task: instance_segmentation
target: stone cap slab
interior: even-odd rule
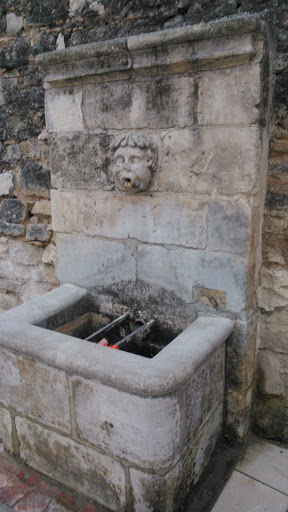
[[[153,68],[159,73],[174,73],[190,71],[194,69],[204,69],[228,67],[247,64],[253,60],[261,60],[263,46],[257,42],[266,39],[267,25],[260,15],[247,15],[228,18],[208,23],[182,27],[127,37],[81,45],[38,55],[36,60],[46,72],[46,87],[63,85],[63,82],[74,82],[87,76],[117,74],[118,79],[127,76],[127,72],[143,73],[146,69],[150,74]]]
[[[69,284],[65,284],[0,316],[0,346],[17,353],[34,358],[56,368],[63,370],[67,373],[101,381],[105,384],[137,394],[144,396],[160,396],[173,392],[189,380],[200,365],[204,363],[207,357],[223,343],[233,331],[234,323],[230,319],[219,317],[200,317],[178,336],[153,359],[149,359],[126,352],[111,350],[96,344],[43,328],[47,324],[53,325],[53,315],[59,319],[62,311],[64,315],[62,322],[74,313],[74,318],[82,314],[83,306],[87,307],[88,292],[84,288]]]

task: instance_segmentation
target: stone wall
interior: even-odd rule
[[[287,24],[288,8],[282,0],[228,0],[224,1],[160,0],[111,1],[55,0],[2,0],[0,10],[0,190],[1,197],[0,218],[1,243],[0,276],[0,306],[2,310],[10,308],[57,285],[53,266],[55,255],[53,235],[50,228],[49,193],[49,161],[46,135],[44,131],[42,76],[35,63],[35,55],[63,47],[112,38],[117,36],[130,35],[220,18],[245,12],[258,12],[266,10],[266,16],[275,28],[277,53],[275,91],[273,113],[273,126],[265,217],[263,229],[263,258],[262,279],[259,291],[259,305],[262,318],[260,336],[258,395],[256,413],[256,423],[259,430],[266,435],[287,440],[287,397],[288,281],[287,220],[288,198],[287,186],[288,156],[288,121],[287,106],[288,74],[287,57],[288,47]]]

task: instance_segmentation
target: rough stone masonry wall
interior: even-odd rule
[[[262,281],[259,290],[259,304],[262,319],[260,337],[258,393],[256,412],[256,425],[265,435],[288,440],[287,370],[288,366],[288,255],[287,226],[288,196],[288,119],[287,104],[288,82],[288,4],[283,0],[132,0],[32,0],[2,0],[0,7],[0,213],[0,309],[7,309],[57,285],[54,272],[54,250],[53,235],[50,230],[49,189],[50,183],[48,150],[44,131],[42,76],[34,62],[35,54],[53,50],[64,44],[68,46],[178,26],[186,23],[191,24],[232,15],[266,10],[277,36],[277,61],[270,163],[263,234],[263,258]]]

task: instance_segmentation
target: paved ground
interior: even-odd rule
[[[251,436],[244,455],[238,463],[229,480],[212,510],[212,512],[288,512],[288,449],[283,446],[270,443]]]
[[[70,511],[77,512],[102,512],[102,507],[101,509],[92,504],[88,499],[62,486],[58,485],[53,481],[15,462],[3,449],[3,445],[0,443],[0,512],[66,512]]]
[[[288,451],[287,447],[266,442],[252,436],[242,456],[215,505],[211,507],[211,494],[219,492],[219,482],[210,486],[205,478],[195,500],[191,500],[185,512],[288,512]],[[4,450],[0,443],[0,512],[104,512],[104,508],[94,505],[84,497],[68,489],[14,461]],[[225,458],[227,466],[233,464],[236,452],[229,451],[224,455],[225,446],[219,446],[217,459],[223,467]],[[218,463],[212,460],[212,465],[218,473],[221,472]],[[208,494],[207,505],[205,499]]]

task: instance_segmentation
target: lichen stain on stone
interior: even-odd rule
[[[262,396],[258,395],[255,400],[254,415],[254,431],[258,434],[269,439],[273,439],[288,443],[288,401],[286,397],[282,396],[278,397],[266,395],[267,396]]]

